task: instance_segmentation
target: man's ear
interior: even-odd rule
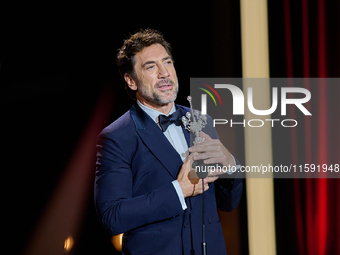
[[[136,91],[137,89],[137,84],[133,77],[130,74],[126,73],[124,74],[124,78],[130,89]]]

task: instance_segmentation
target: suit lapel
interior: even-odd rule
[[[185,129],[183,125],[181,125],[183,132],[185,136],[188,147],[188,149],[191,145],[190,140],[190,132],[186,129]],[[179,107],[181,106],[176,105],[176,108],[180,108],[181,112],[182,112],[182,116],[185,116],[186,114],[186,112],[190,111],[190,109],[186,109],[183,107]]]
[[[183,162],[180,156],[167,139],[161,130],[153,120],[135,103],[134,103],[130,109],[130,113],[136,127],[136,131],[144,143],[172,176],[175,180],[176,179],[180,168]],[[190,197],[185,199],[186,203],[188,207],[187,212],[191,211],[191,207],[197,202],[199,196],[195,197]],[[189,148],[190,146],[190,132],[183,127],[182,124],[182,129]],[[177,105],[176,104],[176,109],[180,108],[183,116],[190,110],[189,108]]]
[[[177,175],[181,165],[182,165],[182,161],[180,156],[167,139],[161,130],[155,122],[135,103],[134,103],[130,109],[130,113],[136,127],[136,131],[144,143],[150,150],[151,152],[162,164],[173,177],[175,180],[177,177]]]

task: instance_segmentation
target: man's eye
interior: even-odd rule
[[[145,69],[150,70],[154,68],[154,65],[150,65],[152,66],[147,66],[147,68]]]
[[[166,62],[166,64],[171,65],[172,63],[172,61],[170,60]]]

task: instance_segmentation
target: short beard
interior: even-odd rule
[[[175,89],[173,96],[173,98],[167,100],[163,100],[160,95],[155,92],[154,91],[151,95],[147,90],[144,90],[144,88],[139,79],[136,79],[139,92],[142,97],[147,101],[154,104],[159,106],[163,106],[170,103],[175,101],[177,97],[178,92],[179,88],[178,83],[177,81],[177,86]],[[176,85],[171,81],[171,83],[174,87]]]

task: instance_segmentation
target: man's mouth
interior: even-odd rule
[[[158,89],[163,91],[170,90],[171,90],[174,85],[172,81],[168,79],[166,80],[164,80],[158,83],[157,86]]]
[[[161,84],[163,85],[159,85],[158,88],[158,89],[163,90],[168,90],[172,88],[172,84]]]

